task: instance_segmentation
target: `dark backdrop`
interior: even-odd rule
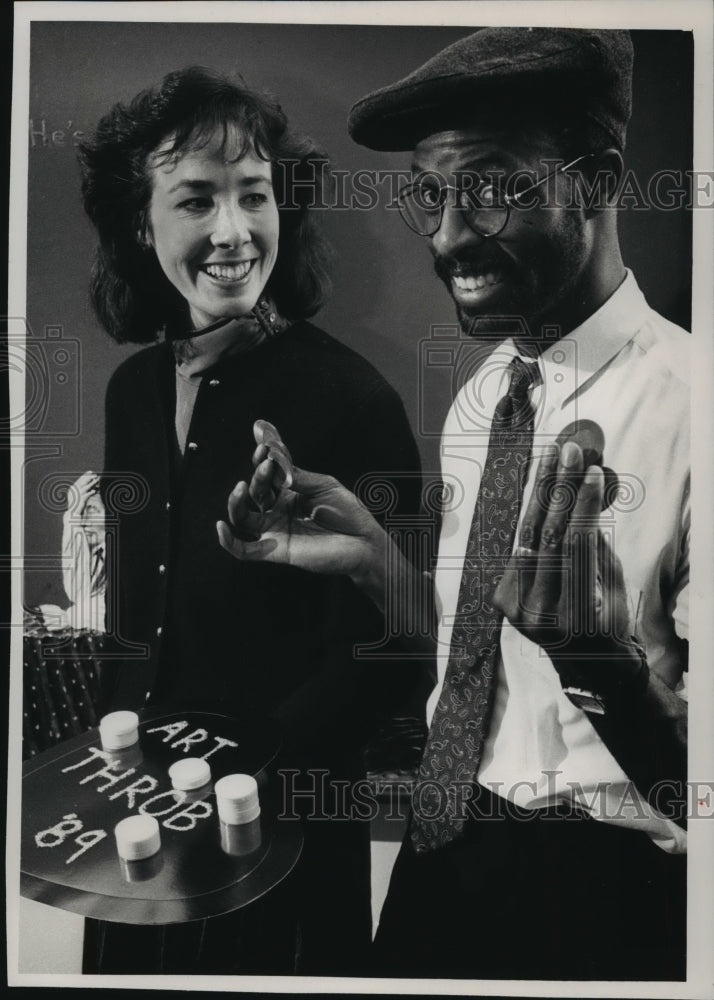
[[[409,155],[370,152],[352,143],[344,127],[350,105],[364,93],[406,74],[441,48],[469,32],[471,28],[119,23],[35,23],[32,28],[31,60],[27,318],[37,361],[28,384],[27,414],[25,603],[65,603],[60,574],[61,502],[51,487],[54,476],[101,469],[103,448],[103,396],[110,373],[135,347],[118,347],[100,330],[87,301],[87,282],[94,240],[80,203],[74,133],[92,126],[115,100],[127,99],[171,70],[196,62],[226,72],[239,71],[251,87],[269,89],[279,98],[293,127],[306,131],[329,151],[335,169],[350,171],[407,168]],[[314,321],[370,359],[402,394],[428,471],[438,470],[438,429],[448,404],[447,395],[420,394],[420,342],[428,340],[432,326],[454,324],[453,308],[444,287],[434,278],[427,249],[383,204],[370,211],[339,209],[321,214],[336,255],[333,298]],[[687,170],[692,166],[692,44],[689,32],[633,31],[635,49],[634,110],[628,138],[627,162],[643,185],[656,169]],[[634,271],[651,305],[675,322],[689,328],[691,297],[691,216],[686,211],[628,210],[621,213],[620,227],[625,261]]]

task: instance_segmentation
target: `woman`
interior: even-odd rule
[[[290,430],[286,442],[299,465],[332,473],[351,490],[365,474],[397,474],[402,510],[416,509],[419,494],[418,457],[403,408],[395,393],[366,361],[306,320],[320,308],[326,287],[326,253],[308,207],[317,201],[324,158],[309,140],[291,134],[279,105],[207,70],[195,67],[169,74],[159,87],[111,109],[81,148],[84,206],[99,235],[99,247],[92,285],[92,302],[105,329],[116,341],[153,344],[121,364],[109,383],[106,401],[106,459],[102,490],[116,540],[108,564],[107,628],[123,657],[105,680],[105,708],[180,707],[268,717],[282,730],[281,767],[296,769],[318,768],[348,780],[360,775],[360,751],[373,728],[414,692],[417,674],[412,663],[381,677],[378,663],[354,659],[354,644],[379,641],[383,630],[373,609],[347,579],[321,579],[287,567],[239,565],[218,543],[215,528],[232,485],[252,472],[253,425],[260,417]],[[261,909],[264,947],[231,965],[240,948],[217,948],[224,958],[209,959],[205,933],[200,959],[190,939],[191,924],[156,942],[145,928],[132,947],[133,969],[101,929],[102,971],[159,971],[357,973],[370,936],[369,824],[339,821],[306,824],[304,852],[287,897],[272,893]],[[300,952],[280,955],[277,927],[297,900]],[[135,504],[112,510],[112,491],[123,484],[134,490]],[[207,933],[234,934],[235,923],[210,920]],[[153,948],[165,957],[159,969]]]

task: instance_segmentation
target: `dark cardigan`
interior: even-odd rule
[[[370,735],[395,712],[420,715],[433,680],[428,666],[408,661],[355,659],[354,645],[379,642],[384,633],[383,618],[347,578],[318,576],[288,567],[237,561],[219,546],[215,524],[225,517],[228,494],[239,479],[250,479],[254,420],[264,417],[278,428],[298,467],[333,475],[358,494],[376,478],[390,480],[388,513],[418,514],[421,486],[418,452],[400,399],[375,369],[361,357],[308,322],[300,322],[255,349],[223,361],[203,374],[183,456],[179,452],[174,429],[175,365],[170,345],[162,344],[138,352],[122,364],[111,378],[106,400],[106,457],[103,492],[107,512],[108,560],[107,606],[115,656],[102,664],[104,708],[184,707],[273,720],[282,732],[283,744],[276,766],[292,769],[320,768],[341,779],[359,777],[363,762],[361,751]],[[305,845],[300,863],[288,882],[243,912],[208,921],[208,927],[134,928],[88,923],[85,972],[219,972],[363,974],[370,941],[369,823],[354,820],[304,823]],[[323,802],[329,814],[335,805],[328,791]]]
[[[143,350],[125,361],[112,376],[107,394],[104,492],[109,534],[108,613],[122,659],[104,664],[108,707],[138,708],[148,701],[164,705],[253,713],[279,720],[289,742],[315,766],[325,765],[362,745],[374,726],[408,698],[419,681],[414,665],[354,661],[354,644],[373,642],[384,632],[380,615],[346,578],[322,577],[288,567],[238,562],[218,545],[215,523],[225,517],[228,494],[239,479],[250,479],[254,420],[264,417],[278,428],[298,467],[332,474],[353,491],[363,476],[385,476],[397,489],[396,508],[403,513],[417,513],[420,494],[419,457],[401,401],[377,371],[360,356],[308,322],[298,322],[280,336],[247,353],[225,360],[204,375],[196,401],[184,457],[179,455],[174,431],[175,373],[172,351],[166,343]],[[120,485],[126,479],[135,487],[129,500]]]

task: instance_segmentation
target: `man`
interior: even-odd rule
[[[688,335],[650,310],[620,255],[614,203],[631,104],[632,47],[628,32],[551,29],[484,29],[452,45],[406,78],[365,97],[353,107],[348,128],[356,141],[379,150],[413,150],[414,181],[399,193],[399,207],[407,225],[428,240],[437,271],[454,300],[464,332],[486,346],[483,364],[454,400],[442,437],[442,474],[453,495],[444,512],[435,583],[440,678],[428,708],[431,728],[414,797],[410,828],[395,866],[375,942],[375,972],[382,975],[535,979],[676,979],[685,977],[685,834],[675,799],[662,789],[680,789],[686,774],[686,703],[679,693],[686,664],[689,501]],[[283,489],[267,517],[251,513],[247,497],[262,499],[283,477],[275,472],[283,444],[270,434],[258,451],[252,484],[239,484],[229,500],[230,527],[219,525],[220,542],[239,558],[287,561],[321,572],[345,572],[383,607],[388,576],[392,606],[415,588],[414,576],[356,501],[329,480],[296,469],[291,490]],[[236,537],[249,528],[258,541]]]

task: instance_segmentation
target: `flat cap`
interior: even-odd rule
[[[591,119],[608,132],[621,150],[625,145],[626,128],[631,112],[632,42],[628,31],[555,28],[483,28],[453,43],[401,80],[368,94],[353,105],[348,120],[348,132],[357,143],[379,151],[411,150],[422,139],[435,132],[464,125],[482,102],[498,101],[501,108],[519,110],[523,101],[540,103],[540,108]]]

